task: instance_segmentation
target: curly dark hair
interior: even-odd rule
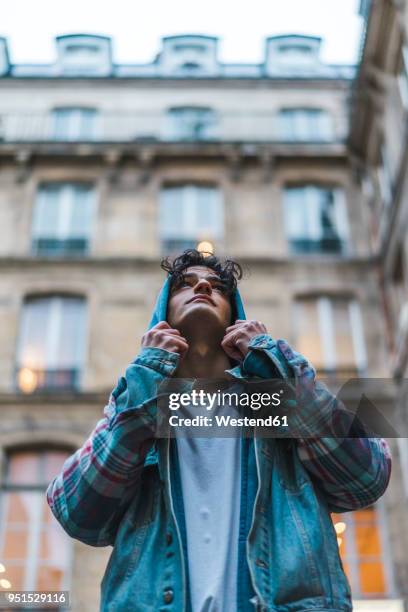
[[[237,287],[238,281],[242,279],[243,273],[242,266],[234,260],[228,259],[221,260],[213,254],[204,253],[194,249],[187,249],[180,255],[172,259],[168,256],[161,261],[161,268],[167,273],[171,280],[171,288],[176,287],[183,279],[183,273],[188,267],[195,266],[205,266],[215,271],[220,277],[224,284],[226,293],[230,295]]]

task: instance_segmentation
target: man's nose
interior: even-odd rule
[[[210,283],[205,279],[200,279],[196,284],[194,288],[194,292],[197,293],[205,293],[211,295],[212,291],[212,287]]]

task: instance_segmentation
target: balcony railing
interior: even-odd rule
[[[304,239],[290,239],[290,251],[294,254],[342,254],[346,249],[346,245],[340,238],[331,235],[326,237],[324,235],[320,240]]]
[[[32,253],[38,256],[49,257],[55,257],[72,258],[85,256],[88,252],[88,240],[84,238],[58,239],[50,238],[35,238],[32,242]]]
[[[44,391],[72,391],[77,390],[79,386],[80,370],[76,368],[44,369],[36,369],[23,366],[19,366],[16,372],[16,380],[17,388],[23,393],[27,394]]]
[[[56,129],[55,120],[51,113],[12,113],[0,114],[0,142],[13,143],[38,143],[113,142],[127,143],[136,142],[241,142],[316,143],[340,143],[345,140],[347,132],[347,122],[343,116],[333,117],[333,123],[336,127],[332,135],[310,132],[310,139],[302,135],[297,138],[292,135],[286,136],[275,112],[266,111],[252,112],[233,112],[217,113],[217,120],[206,129],[195,130],[192,124],[177,130],[170,124],[166,114],[145,111],[116,113],[102,112],[97,115],[92,126],[86,124],[82,131],[69,128],[64,132]]]

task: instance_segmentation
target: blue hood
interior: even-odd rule
[[[168,277],[164,283],[156,301],[152,317],[149,324],[149,329],[161,321],[165,321],[166,319],[170,287],[170,280]],[[246,319],[245,313],[241,297],[237,288],[232,295],[232,299],[235,315],[235,319]]]
[[[167,307],[169,298],[170,286],[170,278],[167,277],[157,298],[152,316],[149,325],[149,329],[158,323],[158,322],[167,320]],[[233,306],[235,317],[235,319],[246,319],[245,313],[241,297],[237,288],[233,293],[231,299]],[[158,457],[156,448],[154,446],[148,453],[145,460],[144,465],[158,464]]]

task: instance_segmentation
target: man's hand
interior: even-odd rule
[[[248,346],[253,337],[262,334],[266,334],[267,330],[264,324],[258,321],[248,320],[241,320],[237,319],[234,325],[227,327],[221,346],[230,358],[240,361],[244,359],[248,351]]]
[[[189,347],[185,338],[181,336],[180,332],[176,329],[171,328],[169,324],[165,321],[161,321],[154,326],[142,336],[141,344],[143,348],[148,347],[153,347],[162,349],[179,354],[183,358],[188,350]]]

